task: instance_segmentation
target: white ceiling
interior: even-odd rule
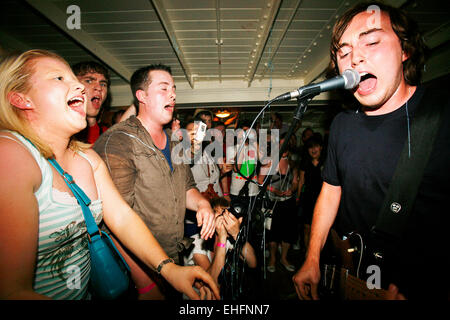
[[[322,75],[329,61],[328,53],[331,29],[336,19],[357,0],[128,0],[93,1],[89,0],[31,0],[23,1],[7,0],[0,3],[0,46],[3,52],[36,48],[50,49],[60,54],[71,64],[81,61],[95,59],[106,65],[112,72],[112,106],[123,106],[132,103],[128,82],[133,71],[142,66],[154,63],[163,63],[171,66],[177,86],[177,102],[181,106],[229,103],[240,105],[268,100],[274,96],[315,80]],[[387,2],[396,6],[403,5],[419,22],[433,47],[446,46],[445,55],[440,57],[440,64],[432,74],[449,72],[448,62],[449,16],[447,1],[441,0],[414,1],[392,0]],[[74,16],[66,11],[70,5],[77,5],[80,9],[81,28],[71,30],[66,23]]]

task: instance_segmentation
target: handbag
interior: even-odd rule
[[[88,206],[92,203],[87,196],[74,181],[72,176],[65,172],[53,158],[48,160],[56,170],[63,176],[64,180],[73,193],[81,207],[86,224],[89,240],[88,245],[91,261],[90,284],[93,297],[106,300],[116,299],[128,289],[130,281],[129,274],[130,270],[128,265],[114,244],[109,235],[99,229]]]

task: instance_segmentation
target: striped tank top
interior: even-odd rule
[[[90,256],[88,246],[87,230],[81,207],[73,196],[53,188],[53,172],[50,164],[30,142],[15,132],[11,132],[24,144],[31,153],[41,169],[42,179],[41,185],[35,193],[39,208],[39,231],[38,248],[33,287],[36,292],[58,300],[86,299],[90,297],[88,290],[88,285],[90,277]],[[89,207],[98,225],[102,219],[102,200],[98,192],[99,199],[92,201]],[[89,162],[91,162],[83,152],[77,152]]]

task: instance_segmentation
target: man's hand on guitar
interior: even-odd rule
[[[304,300],[319,300],[318,291],[318,286],[320,279],[320,268],[317,262],[310,262],[307,260],[303,265],[297,272],[293,277],[294,285],[299,299]]]
[[[404,295],[399,292],[399,290],[397,286],[391,283],[387,291],[386,296],[385,295],[386,300],[407,300]]]

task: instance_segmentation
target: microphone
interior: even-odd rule
[[[358,85],[360,81],[360,74],[355,70],[351,69],[347,69],[340,75],[330,79],[317,83],[307,85],[300,88],[294,91],[283,94],[273,99],[272,101],[282,101],[289,100],[295,98],[299,96],[305,96],[311,94],[315,95],[320,93],[337,89],[352,89]]]

